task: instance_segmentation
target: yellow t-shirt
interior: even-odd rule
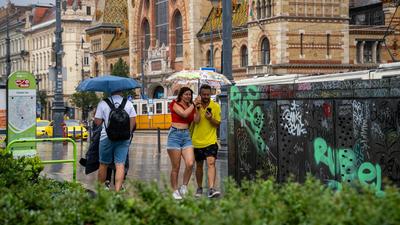
[[[216,143],[217,141],[217,127],[211,124],[211,123],[205,116],[206,108],[201,107],[198,111],[200,114],[200,119],[199,123],[194,123],[194,127],[192,133],[192,141],[194,148],[204,148],[211,145]],[[217,121],[221,122],[221,110],[219,105],[212,100],[210,100],[210,103],[207,108],[211,108],[212,117]]]

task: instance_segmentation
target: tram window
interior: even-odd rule
[[[149,112],[148,114],[151,115],[153,115],[154,111],[154,107],[153,104],[150,104],[148,108]]]
[[[147,104],[142,104],[142,114],[147,114],[148,113]]]
[[[133,104],[134,109],[137,114],[139,114],[139,112],[137,110],[137,104]]]
[[[170,106],[171,102],[167,102],[167,113],[170,113]]]
[[[162,112],[162,103],[160,102],[158,103],[156,103],[156,114],[161,114]]]

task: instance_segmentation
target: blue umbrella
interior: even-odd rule
[[[101,92],[112,93],[118,91],[129,90],[137,88],[140,88],[141,86],[137,81],[131,78],[115,76],[111,75],[105,75],[107,76],[102,76],[94,78],[90,78],[85,80],[80,83],[76,89],[78,91],[96,91]]]

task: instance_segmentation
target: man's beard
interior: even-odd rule
[[[205,104],[209,103],[210,101],[210,99],[204,99],[201,101]]]

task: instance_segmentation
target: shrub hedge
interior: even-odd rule
[[[260,180],[243,182],[239,188],[235,183],[229,180],[225,184],[224,196],[217,200],[210,200],[206,198],[196,199],[192,197],[188,197],[181,201],[176,201],[172,199],[170,191],[166,191],[154,183],[132,182],[124,193],[114,193],[98,188],[96,197],[90,194],[78,184],[66,182],[62,183],[40,177],[39,174],[42,169],[37,158],[15,160],[8,154],[0,153],[0,224],[6,225],[11,224],[80,224],[84,225],[95,224],[223,224],[231,225],[254,224],[354,224],[391,224],[396,225],[400,224],[400,194],[398,189],[393,187],[386,187],[384,196],[379,197],[375,195],[373,191],[366,188],[352,188],[344,187],[341,192],[335,192],[323,185],[317,180],[310,178],[303,184],[292,182],[278,184],[271,180]]]

